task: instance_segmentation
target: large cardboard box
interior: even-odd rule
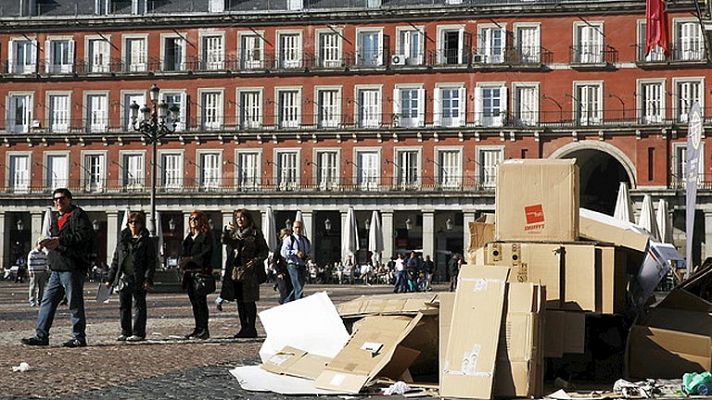
[[[633,250],[644,253],[647,249],[649,240],[649,235],[632,224],[619,220],[608,215],[585,209],[580,209],[580,219],[579,223],[580,235],[583,238],[599,242],[610,243]]]
[[[469,223],[470,240],[469,245],[468,252],[474,251],[482,247],[487,243],[494,240],[495,232],[494,215],[490,214],[481,216],[477,221]]]
[[[575,241],[579,237],[579,171],[574,159],[554,160],[507,160],[497,167],[495,202],[496,207],[495,236],[496,240],[551,241]]]

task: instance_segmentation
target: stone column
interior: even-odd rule
[[[463,213],[463,252],[466,254],[468,251],[470,240],[470,236],[469,223],[474,222],[475,220],[475,211],[468,211]]]
[[[106,264],[110,266],[112,261],[114,251],[118,242],[120,231],[119,223],[120,223],[119,215],[123,216],[123,211],[115,211],[106,213],[107,227],[107,231],[106,238],[107,236],[106,258]]]
[[[306,236],[310,241],[312,245],[309,255],[313,260],[314,256],[314,245],[315,235],[313,219],[313,212],[302,212],[303,228],[304,232],[306,232]]]
[[[704,255],[701,259],[703,262],[706,257],[712,257],[712,211],[706,211],[705,209],[704,215],[705,225]]]
[[[431,211],[423,211],[422,215],[423,219],[422,234],[422,238],[423,256],[430,255],[433,259],[435,250],[434,223],[434,211],[430,210]]]
[[[387,212],[381,212],[381,221],[382,225],[383,237],[384,248],[382,256],[382,262],[387,263],[393,255],[394,247],[394,233],[393,220],[394,216],[392,210]]]
[[[37,240],[41,234],[42,230],[43,216],[43,211],[31,211],[31,231],[30,244],[30,248],[34,248]]]
[[[343,263],[346,259],[347,255],[344,249],[345,244],[343,240],[345,232],[348,227],[348,218],[347,220],[348,212],[346,211],[340,211],[341,219],[341,227],[340,232],[341,232],[339,240],[340,246],[339,245],[340,253],[340,259]]]

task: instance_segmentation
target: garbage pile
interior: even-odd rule
[[[498,166],[495,216],[486,216],[470,225],[469,263],[460,270],[456,292],[362,297],[335,307],[324,292],[259,313],[268,336],[260,352],[262,366],[238,367],[231,371],[245,389],[290,394],[323,394],[392,393],[480,399],[544,396],[544,375],[555,376],[576,363],[563,361],[572,355],[588,365],[602,359],[601,343],[617,342],[610,352],[622,359],[620,380],[607,392],[576,392],[568,387],[550,394],[549,398],[639,398],[672,395],[700,394],[709,388],[710,374],[682,375],[686,373],[703,373],[712,369],[712,264],[694,274],[655,305],[651,298],[654,289],[672,266],[683,262],[673,246],[652,241],[649,234],[637,226],[579,207],[578,169],[573,160],[509,160]],[[620,340],[609,332],[618,331]]]

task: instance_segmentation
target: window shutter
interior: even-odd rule
[[[50,45],[51,45],[49,40],[45,40],[44,48],[45,62],[45,72],[48,73],[52,72],[51,69],[51,49]]]
[[[14,58],[14,53],[16,45],[16,41],[11,41],[9,42],[8,51],[8,68],[7,72],[10,73],[14,73],[16,69],[16,61]]]
[[[395,126],[401,126],[400,115],[401,111],[400,96],[400,89],[395,88],[393,92],[392,114],[392,118],[391,120]]]
[[[482,125],[482,112],[483,114],[482,105],[482,87],[476,87],[475,89],[474,108],[475,112],[474,119],[476,125]]]
[[[458,111],[459,112],[458,119],[456,126],[464,126],[466,123],[466,103],[467,105],[466,96],[466,90],[464,86],[458,89],[459,100],[458,103],[459,106]]]
[[[465,43],[464,40],[464,27],[459,29],[458,34],[458,44],[459,42],[458,51],[458,63],[460,64],[464,63],[464,57],[463,59]]]
[[[417,122],[418,120],[417,126],[422,127],[420,126],[424,126],[425,118],[425,104],[426,100],[425,95],[425,89],[423,88],[419,88],[418,91],[418,105],[417,109],[418,115]]]
[[[31,56],[31,64],[34,65],[37,63],[37,58],[39,50],[37,40],[32,40],[32,44],[33,52],[32,50],[30,54]],[[37,71],[37,67],[35,65],[35,71]]]
[[[70,39],[68,43],[68,56],[69,64],[68,69],[69,67],[69,72],[73,72],[74,70],[74,55],[75,43],[73,39]]]
[[[442,119],[441,88],[435,87],[433,95],[433,126],[441,126],[442,122]]]
[[[506,124],[508,112],[507,86],[502,86],[500,89],[500,115],[498,119],[499,125],[502,126]]]

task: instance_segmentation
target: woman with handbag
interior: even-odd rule
[[[211,263],[213,251],[213,237],[209,227],[207,215],[198,210],[192,212],[189,218],[189,231],[182,244],[182,253],[180,261],[180,267],[183,273],[182,288],[187,291],[190,300],[195,321],[195,329],[185,337],[191,339],[206,339],[210,338],[208,327],[209,312],[207,302],[207,295],[215,291],[215,280],[212,274],[213,269]]]
[[[145,227],[145,218],[143,213],[137,212],[131,212],[128,217],[127,227],[122,230],[114,254],[106,286],[113,287],[119,293],[121,334],[116,341],[130,341],[128,342],[144,341],[146,334],[147,309],[146,300],[147,290],[151,289],[153,284],[153,277],[158,260],[155,245],[149,236],[149,232]],[[134,305],[134,318],[132,326],[132,298]]]
[[[220,297],[229,301],[236,300],[241,327],[235,338],[257,338],[256,321],[257,314],[256,303],[259,299],[259,284],[266,282],[266,272],[264,268],[264,259],[268,256],[269,249],[262,233],[255,225],[252,218],[246,209],[239,209],[233,212],[233,221],[225,226],[222,235],[222,243],[226,245],[227,259],[223,276],[223,281]]]

